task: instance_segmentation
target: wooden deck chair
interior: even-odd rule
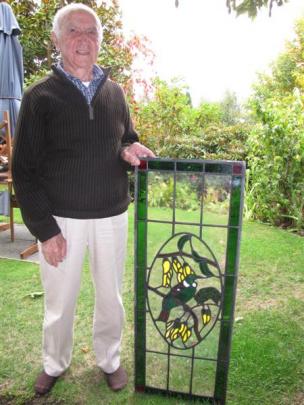
[[[6,186],[4,191],[8,192],[9,198],[9,224],[4,223],[0,224],[0,230],[10,229],[10,234],[12,243],[14,240],[14,219],[13,204],[11,204],[11,197],[13,193],[12,181],[11,170],[12,148],[12,143],[10,127],[9,115],[8,111],[3,111],[0,123],[0,159],[1,165],[0,180],[0,184],[4,185]]]
[[[8,111],[3,111],[0,117],[0,161],[7,170],[0,172],[0,184],[5,184],[8,192],[9,198],[9,224],[5,223],[0,224],[0,231],[10,229],[10,238],[13,243],[15,239],[14,222],[14,208],[18,208],[17,200],[13,189],[12,174],[11,170],[12,168],[12,154],[13,144],[11,134],[10,124],[9,113]],[[20,257],[24,259],[30,255],[34,254],[38,250],[38,246],[36,242],[20,253]]]

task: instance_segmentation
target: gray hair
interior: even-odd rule
[[[61,32],[64,21],[71,13],[82,11],[87,13],[91,15],[95,19],[98,32],[98,39],[101,44],[103,37],[103,31],[101,23],[99,18],[95,11],[91,8],[84,4],[80,3],[74,3],[66,5],[57,11],[54,17],[53,22],[52,33],[53,31],[58,38]]]

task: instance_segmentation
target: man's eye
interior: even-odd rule
[[[97,36],[97,30],[95,29],[91,29],[86,32],[91,36]]]

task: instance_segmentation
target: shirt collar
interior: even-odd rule
[[[91,81],[96,81],[101,79],[104,75],[104,73],[103,71],[98,65],[94,64],[93,67],[93,80]],[[71,80],[77,80],[82,81],[78,78],[77,78],[68,72],[64,70],[62,61],[57,64],[57,68],[65,74],[65,76]]]

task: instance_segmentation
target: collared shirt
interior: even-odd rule
[[[64,73],[65,76],[79,89],[86,99],[88,104],[90,104],[93,98],[100,83],[104,76],[104,74],[102,70],[99,66],[95,65],[93,65],[93,80],[89,83],[88,87],[80,80],[64,70],[62,63],[58,63],[57,68]]]

